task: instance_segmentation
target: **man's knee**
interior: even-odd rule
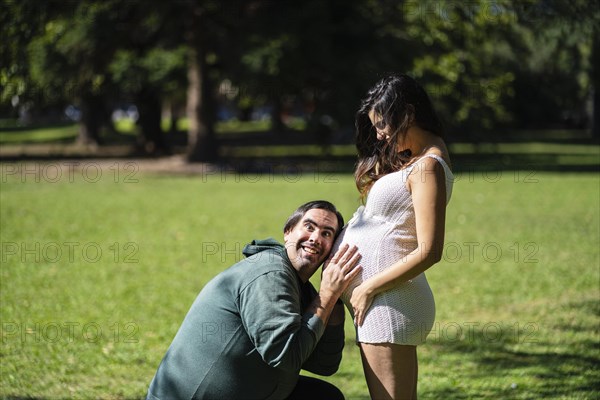
[[[300,376],[297,384],[294,390],[287,400],[304,400],[306,399],[317,400],[321,399],[326,400],[345,400],[343,393],[338,388],[332,384],[322,380],[310,377]]]

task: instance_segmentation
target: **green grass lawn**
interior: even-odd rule
[[[1,349],[0,398],[142,398],[157,367],[194,298],[208,280],[241,257],[240,250],[249,240],[271,236],[282,239],[282,224],[298,204],[322,197],[336,203],[348,220],[359,203],[351,176],[321,172],[304,175],[239,175],[220,173],[181,177],[143,174],[124,162],[99,171],[97,164],[82,170],[57,162],[30,166],[23,175],[13,174],[13,164],[1,164],[1,283]],[[596,399],[600,397],[600,253],[600,175],[517,171],[491,176],[477,172],[458,174],[448,212],[444,260],[426,273],[437,300],[437,323],[426,344],[420,348],[420,397],[426,399]],[[348,399],[368,399],[352,324],[347,322],[347,346],[339,372],[327,379],[342,388]]]

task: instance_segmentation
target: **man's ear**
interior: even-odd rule
[[[287,243],[290,231],[288,230],[289,231],[285,231],[284,234],[284,244]]]

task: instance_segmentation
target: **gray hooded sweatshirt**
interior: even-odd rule
[[[247,244],[242,253],[247,257],[216,276],[201,291],[193,304],[162,361],[149,387],[148,399],[284,399],[294,390],[301,368],[320,375],[331,375],[336,371],[341,360],[344,343],[344,325],[327,326],[313,313],[304,312],[317,294],[311,282],[303,283],[290,262],[284,247],[272,238]]]

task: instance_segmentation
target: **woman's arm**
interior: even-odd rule
[[[372,302],[375,295],[388,290],[419,275],[441,259],[443,250],[446,207],[446,196],[445,173],[442,165],[435,159],[426,157],[415,165],[408,179],[408,187],[411,192],[415,214],[418,245],[414,251],[394,264],[390,267],[366,280],[353,291],[350,301],[354,312],[354,320],[357,325],[362,325],[365,314]]]

